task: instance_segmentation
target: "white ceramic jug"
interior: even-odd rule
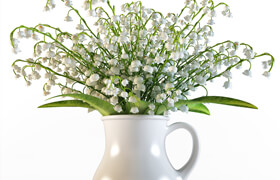
[[[162,116],[138,115],[117,115],[113,116],[109,116],[101,117],[104,123],[106,140],[104,156],[94,176],[93,180],[181,180],[186,179],[194,165],[198,155],[198,138],[193,128],[189,125],[185,123],[175,123],[169,126],[167,125],[168,117]],[[169,160],[166,153],[165,144],[166,136],[170,133],[179,128],[183,128],[190,132],[193,139],[193,149],[189,161],[179,170],[174,169]]]

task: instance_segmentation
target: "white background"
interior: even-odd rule
[[[229,39],[235,41],[246,42],[252,45],[258,53],[269,52],[276,57],[275,67],[272,71],[272,76],[268,79],[261,76],[263,71],[257,64],[253,70],[253,78],[242,76],[240,71],[233,75],[233,87],[229,90],[225,90],[221,87],[224,79],[216,84],[209,84],[209,94],[228,96],[246,100],[258,106],[259,110],[244,109],[235,107],[226,107],[219,105],[209,105],[211,116],[207,116],[190,113],[186,114],[172,114],[170,123],[177,121],[189,122],[196,129],[199,136],[201,147],[200,156],[197,164],[190,176],[189,180],[261,180],[265,179],[274,180],[280,180],[280,125],[279,106],[280,96],[279,79],[280,75],[279,58],[279,44],[280,40],[279,11],[280,2],[275,0],[258,1],[254,0],[227,0],[233,13],[233,19],[224,18],[220,15],[216,20],[213,42],[217,42]],[[43,13],[42,9],[45,2],[36,0],[13,1],[1,0],[0,21],[0,76],[1,106],[0,110],[1,128],[1,153],[0,180],[78,180],[88,180],[92,178],[104,151],[104,143],[103,126],[98,113],[89,113],[84,109],[36,109],[38,105],[43,104],[46,97],[42,96],[42,89],[39,83],[35,82],[33,86],[26,88],[23,79],[15,80],[10,64],[18,57],[31,57],[31,48],[20,46],[21,50],[28,51],[18,56],[12,55],[9,40],[9,33],[18,25],[34,26],[40,23],[47,23],[62,27],[67,27],[63,21],[66,11],[56,10],[50,13]],[[180,130],[168,137],[168,153],[175,167],[179,167],[186,161],[190,142],[186,133]],[[154,8],[160,11],[166,11],[178,12],[183,5],[183,0],[142,0],[145,6]],[[112,4],[120,4],[116,0],[112,0]],[[267,59],[255,60],[260,62]],[[62,4],[58,0],[56,4]]]

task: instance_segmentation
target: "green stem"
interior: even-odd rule
[[[96,35],[91,29],[88,25],[85,19],[80,15],[79,11],[72,6],[70,6],[72,10],[74,10],[76,13],[80,18],[83,22],[92,35],[97,39],[99,39]]]
[[[115,6],[112,7],[109,0],[107,2],[107,4],[111,10],[114,16],[115,16]]]
[[[270,56],[271,58],[271,66],[268,72],[270,72],[272,69],[274,64],[275,58],[269,53],[263,53],[259,55],[257,55],[253,58],[255,58],[263,56]]]
[[[178,18],[179,18],[187,7],[186,5],[181,11],[178,16]]]

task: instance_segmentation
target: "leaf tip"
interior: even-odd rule
[[[248,104],[247,108],[258,109],[258,107],[253,104],[249,103]]]

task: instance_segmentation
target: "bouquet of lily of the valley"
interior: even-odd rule
[[[189,99],[190,93],[202,87],[207,91],[206,84],[219,77],[225,78],[224,88],[229,88],[231,84],[232,72],[233,67],[239,69],[244,64],[248,64],[249,68],[243,71],[244,75],[251,76],[252,62],[257,58],[264,56],[270,57],[262,62],[265,70],[263,76],[269,76],[274,62],[273,56],[268,53],[257,54],[251,46],[245,43],[234,42],[229,40],[218,43],[210,43],[209,38],[214,35],[212,26],[218,9],[224,16],[231,17],[231,11],[226,3],[214,4],[213,0],[186,0],[185,5],[178,14],[174,13],[163,14],[153,9],[144,7],[141,1],[126,3],[121,6],[121,13],[117,13],[115,6],[111,5],[110,0],[86,0],[83,5],[89,19],[85,19],[81,13],[73,6],[71,0],[61,0],[69,10],[64,20],[71,22],[75,15],[79,20],[76,26],[77,31],[73,33],[68,32],[56,27],[46,24],[39,24],[34,27],[20,26],[13,30],[10,37],[14,53],[20,52],[19,45],[19,38],[33,38],[36,42],[33,47],[34,51],[33,58],[23,59],[17,59],[12,65],[16,78],[23,77],[27,85],[31,85],[31,81],[41,79],[42,73],[44,77],[43,91],[44,95],[49,95],[52,88],[57,87],[61,88],[61,94],[54,97],[70,97],[74,99],[48,103],[39,107],[83,107],[92,110],[98,110],[102,115],[125,114],[167,115],[169,111],[195,112],[209,114],[209,110],[203,103],[214,103],[253,108],[257,107],[244,101],[227,97],[213,96],[208,95],[193,99]],[[44,10],[49,11],[56,6],[53,0],[48,0]],[[95,22],[89,24],[89,20]],[[98,6],[97,3],[103,3]]]

